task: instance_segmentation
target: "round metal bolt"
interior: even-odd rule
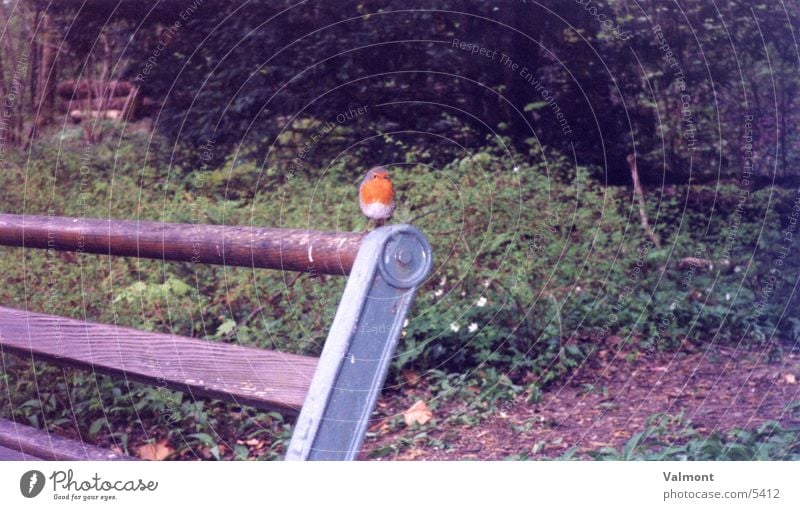
[[[409,225],[392,226],[393,230],[384,243],[379,268],[381,275],[390,286],[400,290],[411,289],[421,284],[430,271],[432,263],[432,250],[425,236],[415,228]]]
[[[412,262],[413,257],[412,253],[407,249],[402,249],[397,252],[396,256],[396,260],[402,265],[407,265]]]

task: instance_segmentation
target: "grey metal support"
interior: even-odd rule
[[[431,271],[432,251],[425,235],[410,225],[396,225],[379,228],[369,234],[362,242],[320,358],[286,455],[286,460],[352,460],[358,454],[366,432],[368,421],[384,383],[405,319],[417,288]]]

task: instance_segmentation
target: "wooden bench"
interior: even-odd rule
[[[194,398],[213,398],[298,415],[286,460],[351,460],[360,452],[368,421],[382,387],[413,295],[430,271],[432,251],[424,235],[409,225],[384,226],[368,234],[107,220],[0,214],[0,245],[121,256],[350,276],[319,359],[305,356],[90,322],[0,306],[0,357],[10,353],[23,358],[70,366],[189,393]],[[64,460],[115,460],[127,457],[6,420],[0,420],[0,458]]]

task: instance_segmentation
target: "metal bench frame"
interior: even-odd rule
[[[369,234],[362,243],[333,322],[287,452],[286,460],[353,460],[360,450],[371,413],[381,390],[407,314],[417,287],[422,284],[431,269],[432,251],[425,237],[416,229],[407,225],[381,227]]]
[[[26,217],[0,214],[0,245],[17,246],[174,260],[190,260],[214,264],[247,265],[248,260],[253,267],[327,272],[350,275],[294,429],[285,460],[352,460],[358,455],[365,436],[370,416],[382,388],[416,289],[424,282],[432,267],[432,250],[425,236],[411,225],[397,225],[378,228],[361,239],[354,233],[314,233],[302,237],[297,231],[151,223],[140,229],[140,222],[118,222],[69,218]],[[184,233],[199,228],[221,240],[223,246],[203,246],[199,254],[195,241]],[[355,261],[348,261],[346,252],[330,253],[344,245],[357,246]],[[42,226],[48,221],[57,223],[56,235]],[[283,232],[293,240],[283,253]],[[3,352],[3,325],[0,321],[0,356]],[[169,232],[174,244],[166,246],[164,232]],[[307,249],[304,257],[298,256],[298,250]],[[0,446],[15,448],[12,444],[0,442]],[[258,246],[269,247],[259,254]],[[325,260],[315,262],[314,255]],[[37,355],[31,346],[30,356]]]

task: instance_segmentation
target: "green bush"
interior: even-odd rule
[[[737,203],[735,187],[715,190],[726,199],[686,208],[686,197],[706,190],[678,186],[663,194],[648,192],[648,213],[662,243],[659,249],[642,233],[636,205],[627,189],[601,186],[591,177],[597,169],[575,167],[561,155],[533,150],[523,157],[491,144],[481,152],[453,160],[443,168],[427,167],[425,151],[406,147],[406,162],[391,168],[398,193],[397,222],[412,222],[428,235],[434,249],[434,271],[419,293],[393,364],[393,379],[400,369],[477,378],[490,394],[526,387],[530,395],[585,361],[613,335],[623,339],[614,345],[628,355],[646,355],[688,343],[770,344],[775,352],[800,334],[800,321],[782,316],[785,307],[799,304],[788,292],[798,276],[798,260],[785,258],[781,273],[770,282],[795,196],[784,190],[764,190],[748,195],[731,249],[726,248]],[[163,165],[158,148],[143,134],[134,134],[124,139],[88,147],[75,138],[39,141],[31,150],[31,158],[0,175],[2,212],[351,231],[367,228],[356,199],[357,184],[364,171],[345,157],[316,173],[228,158],[224,167],[187,169]],[[1,304],[43,312],[307,354],[319,354],[345,282],[344,278],[283,274],[278,272],[0,248]],[[37,369],[53,377],[53,402],[99,402],[117,409],[119,386],[106,380],[97,388],[87,375],[72,375],[68,385],[44,364]],[[42,424],[41,418],[67,419],[46,401],[35,405],[36,393],[24,383],[27,370],[19,367],[4,374],[3,385],[14,388],[11,402],[0,410]],[[712,268],[678,267],[683,257],[701,257],[713,261]],[[182,406],[195,405],[171,394],[148,396],[154,408],[177,397]],[[85,409],[87,433],[98,433],[96,409]],[[94,400],[67,391],[99,391]]]

